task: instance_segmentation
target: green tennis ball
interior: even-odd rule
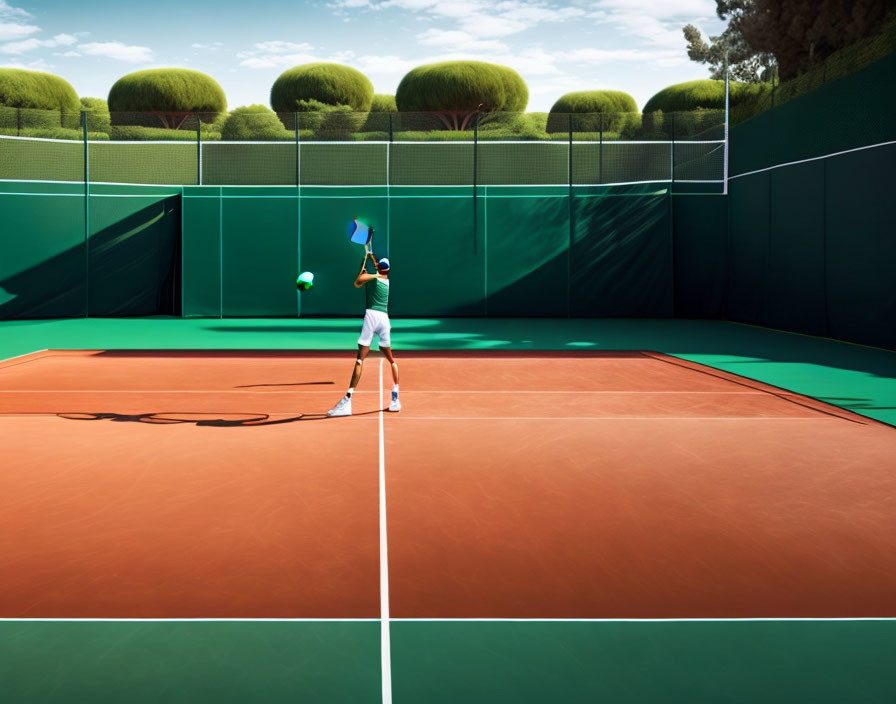
[[[302,291],[306,291],[310,289],[313,285],[313,281],[314,277],[313,273],[305,271],[301,273],[296,280],[296,286],[298,290]]]

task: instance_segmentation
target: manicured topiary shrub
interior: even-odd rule
[[[714,110],[725,110],[725,84],[723,80],[703,79],[673,85],[662,89],[648,100],[643,109],[645,113],[661,109],[664,113],[692,111],[700,108]],[[730,102],[733,106],[761,91],[763,85],[745,83],[731,82],[729,86],[730,94]]]
[[[397,105],[395,96],[386,94],[374,94],[370,110],[370,112],[397,112]]]
[[[80,104],[74,88],[64,79],[49,73],[13,68],[0,68],[0,126],[6,131],[28,129],[54,129],[62,127],[71,127],[69,121],[73,119],[77,123]]]
[[[223,124],[221,132],[221,138],[226,141],[281,140],[294,138],[294,134],[284,129],[283,125],[275,113],[264,105],[256,104],[237,108],[230,113]]]
[[[422,66],[413,69],[402,78],[396,93],[396,102],[399,110],[405,112],[432,112],[438,114],[447,129],[466,129],[473,116],[480,112],[523,112],[528,102],[528,88],[518,73],[509,67],[477,61],[450,61]]]
[[[547,125],[547,132],[561,132],[568,131],[571,125],[573,132],[598,132],[602,131],[618,133],[637,119],[638,111],[634,98],[625,92],[610,90],[593,90],[567,93],[557,100],[552,107]]]
[[[351,67],[333,63],[312,63],[291,68],[281,74],[271,88],[271,106],[279,115],[287,129],[294,129],[292,114],[298,112],[307,114],[300,117],[301,128],[319,129],[326,126],[331,132],[338,129],[356,130],[362,125],[373,101],[373,86],[365,75]],[[357,115],[349,117],[352,112]]]
[[[194,115],[204,122],[212,122],[220,112],[226,111],[226,98],[223,90],[215,80],[206,74],[186,69],[165,68],[139,71],[120,78],[111,88],[108,99],[112,125],[160,126],[171,129],[190,127],[195,128],[195,120],[188,120]]]
[[[80,108],[80,103],[74,88],[63,78],[47,73],[15,68],[0,68],[0,105],[23,108],[42,109],[70,112],[77,112]]]

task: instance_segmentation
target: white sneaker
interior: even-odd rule
[[[391,402],[388,410],[391,412],[399,412],[401,409],[401,404],[398,397],[398,393],[392,392]]]
[[[331,417],[346,416],[350,416],[352,413],[351,402],[351,398],[345,395],[331,410],[327,411],[327,415]]]

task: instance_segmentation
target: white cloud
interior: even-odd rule
[[[8,68],[17,68],[42,71],[50,71],[56,67],[40,58],[32,61],[25,62],[15,61],[2,63],[2,66]]]
[[[444,30],[433,28],[417,35],[418,42],[425,46],[445,47],[457,51],[467,51],[472,52],[477,51],[494,52],[507,51],[508,47],[504,43],[492,40],[478,40],[468,32],[457,30]]]
[[[272,53],[276,54],[285,53],[308,52],[312,50],[312,45],[307,43],[300,43],[300,44],[279,40],[267,41],[254,44],[256,50],[266,53]]]
[[[30,13],[23,9],[14,7],[10,5],[4,0],[0,0],[0,18],[5,18],[10,17],[15,18],[19,17],[24,18],[29,18],[33,16]]]
[[[77,38],[69,34],[59,34],[48,40],[43,40],[32,38],[21,41],[0,45],[0,53],[19,55],[40,48],[51,48],[61,46],[69,46],[77,42]]]
[[[31,14],[23,9],[11,6],[4,0],[0,0],[0,42],[13,41],[20,40],[41,30],[38,26],[32,24],[28,24],[22,21],[31,18]]]
[[[585,11],[580,8],[549,5],[542,0],[507,0],[495,3],[491,0],[338,0],[330,5],[339,14],[345,14],[347,10],[384,10],[392,8],[417,15],[416,19],[425,19],[433,21],[447,21],[456,23],[456,27],[442,28],[441,32],[461,31],[477,39],[491,39],[513,35],[545,23],[563,22],[585,16]],[[417,35],[423,45],[431,44],[428,34]]]
[[[127,45],[117,41],[109,42],[95,42],[79,45],[78,47],[85,55],[103,57],[130,63],[144,63],[153,60],[153,51],[147,47]]]
[[[41,30],[35,25],[24,24],[18,23],[0,22],[0,41],[12,41],[19,40]]]
[[[710,3],[705,0],[676,0],[676,2],[660,3],[649,0],[598,0],[595,5],[596,10],[589,16],[599,23],[612,25],[624,35],[635,37],[651,45],[677,49],[684,55],[686,43],[682,33],[682,27],[688,23],[699,24],[714,16],[714,9]]]
[[[55,56],[68,57],[80,57],[81,55],[79,52],[75,51],[66,51],[68,52],[60,53],[56,53],[52,54]]]

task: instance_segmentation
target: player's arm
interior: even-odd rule
[[[367,272],[367,261],[370,256],[368,253],[362,262],[360,271],[354,282],[355,288],[360,288],[369,281],[380,277],[376,274],[371,274]]]

